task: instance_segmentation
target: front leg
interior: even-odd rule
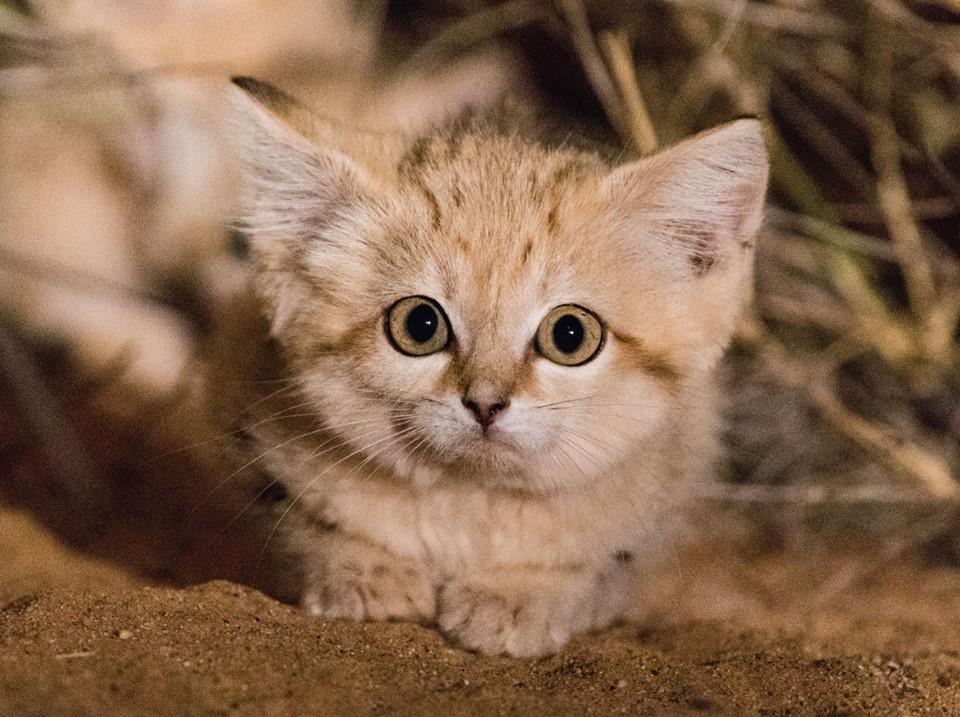
[[[610,561],[605,566],[505,566],[478,571],[466,577],[454,579],[440,588],[439,625],[444,634],[464,647],[486,654],[506,654],[517,657],[536,657],[555,653],[575,634],[605,626],[622,613],[628,599],[626,566]]]
[[[327,618],[347,618],[357,620],[383,620],[387,619],[432,620],[436,613],[435,591],[423,567],[411,560],[394,555],[381,546],[361,538],[349,536],[332,530],[312,540],[305,556],[306,567],[300,603],[310,613]]]

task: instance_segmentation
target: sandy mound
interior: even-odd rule
[[[646,626],[628,624],[575,641],[561,654],[541,661],[486,658],[451,648],[432,628],[407,624],[362,624],[318,621],[251,589],[220,580],[185,589],[148,587],[106,564],[72,553],[22,514],[0,514],[0,715],[331,715],[512,714],[790,715],[799,716],[960,714],[960,577],[951,572],[898,570],[876,579],[801,625],[794,613],[770,611],[750,628],[741,620],[708,620],[680,617]]]

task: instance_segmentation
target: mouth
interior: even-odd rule
[[[468,423],[455,416],[438,414],[431,411],[415,420],[407,417],[394,421],[394,431],[406,434],[405,442],[415,448],[413,452],[421,458],[430,457],[429,462],[472,473],[479,471],[488,472],[515,471],[524,458],[524,444],[515,433],[495,423],[486,427],[472,421]],[[416,455],[411,455],[410,459],[417,459]]]
[[[488,470],[495,468],[505,468],[513,465],[521,459],[521,449],[516,440],[507,433],[494,427],[483,429],[478,426],[476,431],[471,431],[469,435],[464,437],[457,447],[458,458],[477,467],[481,467]]]

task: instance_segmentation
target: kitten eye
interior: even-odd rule
[[[395,348],[401,353],[412,356],[422,356],[438,352],[448,346],[450,334],[448,321],[443,311],[437,303],[428,297],[420,296],[413,296],[401,299],[392,305],[387,311],[386,330],[388,337]]]
[[[598,317],[590,311],[577,305],[569,304],[555,307],[550,311],[538,327],[536,338],[536,348],[544,357],[556,363],[567,366],[578,366],[590,361],[602,348],[604,337],[604,329]]]

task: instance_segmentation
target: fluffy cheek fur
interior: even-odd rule
[[[655,431],[669,404],[669,393],[645,372],[634,370],[623,359],[623,350],[612,337],[594,361],[579,367],[561,367],[535,355],[529,385],[536,387],[536,394],[521,390],[511,397],[510,405],[487,432],[482,430],[458,396],[440,381],[452,358],[445,352],[418,358],[400,356],[386,341],[380,324],[374,321],[348,353],[332,353],[315,359],[303,382],[308,395],[336,436],[327,450],[349,447],[347,452],[360,458],[367,473],[389,467],[399,478],[423,487],[439,481],[466,481],[538,493],[558,491],[591,482],[627,458],[646,437]],[[337,406],[336,415],[324,413],[324,406]]]

